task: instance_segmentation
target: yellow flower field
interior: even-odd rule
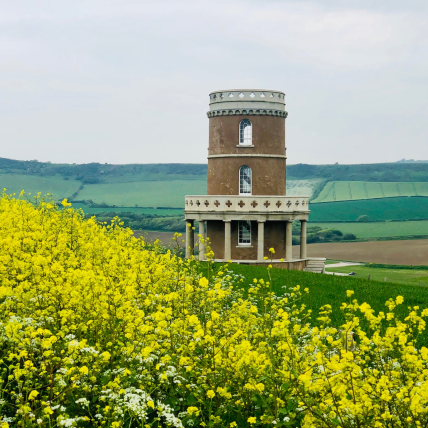
[[[427,310],[410,308],[406,320],[397,320],[394,309],[405,301],[399,296],[388,301],[383,313],[375,313],[367,303],[359,304],[349,291],[342,308],[348,321],[342,326],[331,326],[329,306],[320,309],[318,327],[310,325],[308,311],[299,304],[300,288],[296,287],[281,298],[270,292],[270,284],[255,280],[252,288],[244,292],[239,286],[240,278],[224,269],[208,278],[201,276],[198,262],[183,260],[172,253],[149,248],[129,230],[122,228],[119,221],[110,226],[98,224],[95,219],[86,220],[64,200],[62,209],[40,198],[32,203],[3,194],[0,204],[0,427],[350,427],[423,427],[428,425],[428,348],[416,346],[417,337],[426,327]]]

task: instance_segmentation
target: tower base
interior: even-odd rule
[[[325,273],[325,258],[307,258],[305,259],[297,259],[290,261],[286,261],[278,259],[267,260],[263,261],[253,260],[231,260],[227,261],[222,259],[215,259],[214,261],[218,262],[227,263],[228,262],[256,266],[262,266],[266,267],[270,265],[274,268],[289,270],[303,271],[317,273]]]

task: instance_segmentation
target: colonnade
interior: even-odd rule
[[[265,220],[257,220],[258,225],[257,228],[258,232],[257,237],[257,261],[264,261],[265,229]],[[186,220],[186,258],[191,258],[194,254],[194,220]],[[293,220],[285,221],[286,225],[285,232],[285,261],[293,261],[292,250],[292,234]],[[223,220],[224,224],[224,260],[231,260],[231,250],[232,246],[231,241],[231,220]],[[307,220],[300,220],[301,225],[300,234],[300,259],[307,259]],[[204,261],[206,250],[205,240],[206,238],[206,220],[199,220],[199,235],[205,239],[199,240],[199,259]]]

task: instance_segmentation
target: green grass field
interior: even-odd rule
[[[81,184],[78,180],[65,180],[64,178],[56,176],[43,177],[39,176],[14,174],[0,174],[0,189],[6,188],[8,193],[15,193],[19,194],[23,189],[28,193],[36,194],[41,191],[43,194],[50,193],[57,199],[69,197],[75,192],[76,192]]]
[[[413,220],[428,219],[428,197],[398,197],[391,198],[359,200],[317,203],[311,203],[310,207],[311,211],[311,221],[319,222],[328,221],[356,221],[360,215],[367,215],[370,221],[407,220]]]
[[[111,184],[112,183],[126,183],[146,181],[164,181],[187,180],[201,180],[206,182],[207,178],[206,174],[201,175],[199,174],[186,174],[185,172],[177,173],[167,173],[163,171],[155,171],[151,171],[137,172],[132,174],[128,173],[123,175],[107,175],[102,177],[102,182]]]
[[[96,203],[121,206],[127,207],[131,206],[152,207],[165,207],[180,208],[184,207],[184,196],[187,194],[206,194],[206,188],[207,184],[205,180],[173,180],[171,181],[145,181],[122,183],[98,184],[87,184],[78,194],[75,199],[82,200],[91,200]]]
[[[418,305],[422,307],[428,307],[428,287],[416,285],[409,283],[395,283],[371,280],[364,278],[346,277],[285,270],[272,268],[271,273],[273,291],[280,295],[284,293],[284,286],[289,287],[299,285],[310,290],[309,294],[303,297],[302,302],[314,311],[326,304],[331,304],[334,310],[333,315],[333,322],[335,326],[344,321],[339,309],[342,302],[347,301],[346,290],[354,290],[356,299],[367,302],[378,311],[385,310],[385,301],[392,297],[403,295],[406,304],[400,309],[403,313],[408,305]],[[242,286],[247,288],[255,277],[269,280],[267,267],[233,264],[228,267],[232,271],[243,276]]]
[[[376,222],[366,223],[356,222],[352,223],[346,222],[334,222],[310,223],[313,225],[319,226],[323,229],[337,229],[345,233],[353,233],[360,239],[368,239],[372,238],[376,239],[388,237],[399,238],[417,236],[428,236],[428,220],[422,220],[420,221],[386,222]]]
[[[350,200],[396,197],[405,196],[428,196],[428,182],[376,182],[354,181],[330,181],[325,186],[313,202],[326,202]]]
[[[157,181],[153,180],[129,181],[94,184],[85,184],[83,188],[74,198],[78,200],[90,200],[100,204],[115,205],[119,207],[163,207],[180,208],[184,207],[184,196],[194,194],[206,194],[207,190],[207,185],[206,180],[195,180],[187,179],[183,180]],[[319,180],[294,180],[289,182],[290,194],[296,194],[307,196],[311,196],[315,187],[319,184]]]
[[[185,180],[177,180],[159,181],[151,180],[131,181],[115,182],[96,184],[85,184],[82,190],[76,195],[75,199],[80,200],[91,200],[97,203],[123,207],[127,206],[152,207],[161,207],[184,208],[184,195],[201,194],[206,194],[207,190],[207,186],[206,179],[200,180],[195,180],[187,179]],[[319,180],[294,180],[289,182],[290,194],[308,196],[312,195],[314,188],[319,184]]]
[[[128,213],[144,215],[152,215],[162,217],[183,216],[184,209],[176,208],[162,208],[140,207],[133,207],[135,206],[127,207],[92,207],[82,203],[73,203],[73,207],[77,209],[81,208],[86,213],[95,215],[109,213],[117,213],[118,217],[122,213]]]
[[[369,279],[384,282],[391,282],[399,284],[412,285],[424,287],[428,287],[428,269],[415,269],[409,268],[405,269],[403,268],[397,269],[385,267],[380,268],[378,267],[373,267],[369,264],[364,265],[339,267],[337,268],[327,268],[328,271],[346,273],[354,272],[357,274],[351,278]]]
[[[318,179],[312,179],[310,180],[287,180],[287,194],[290,196],[299,196],[312,197],[313,193],[324,180]]]

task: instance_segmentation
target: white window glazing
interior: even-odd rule
[[[239,145],[252,145],[252,124],[250,120],[248,119],[243,119],[240,123],[240,132]]]
[[[249,221],[239,221],[238,224],[238,245],[251,245],[251,222]]]
[[[252,171],[250,167],[246,165],[244,165],[240,167],[239,174],[239,189],[240,195],[251,195],[252,193]]]

